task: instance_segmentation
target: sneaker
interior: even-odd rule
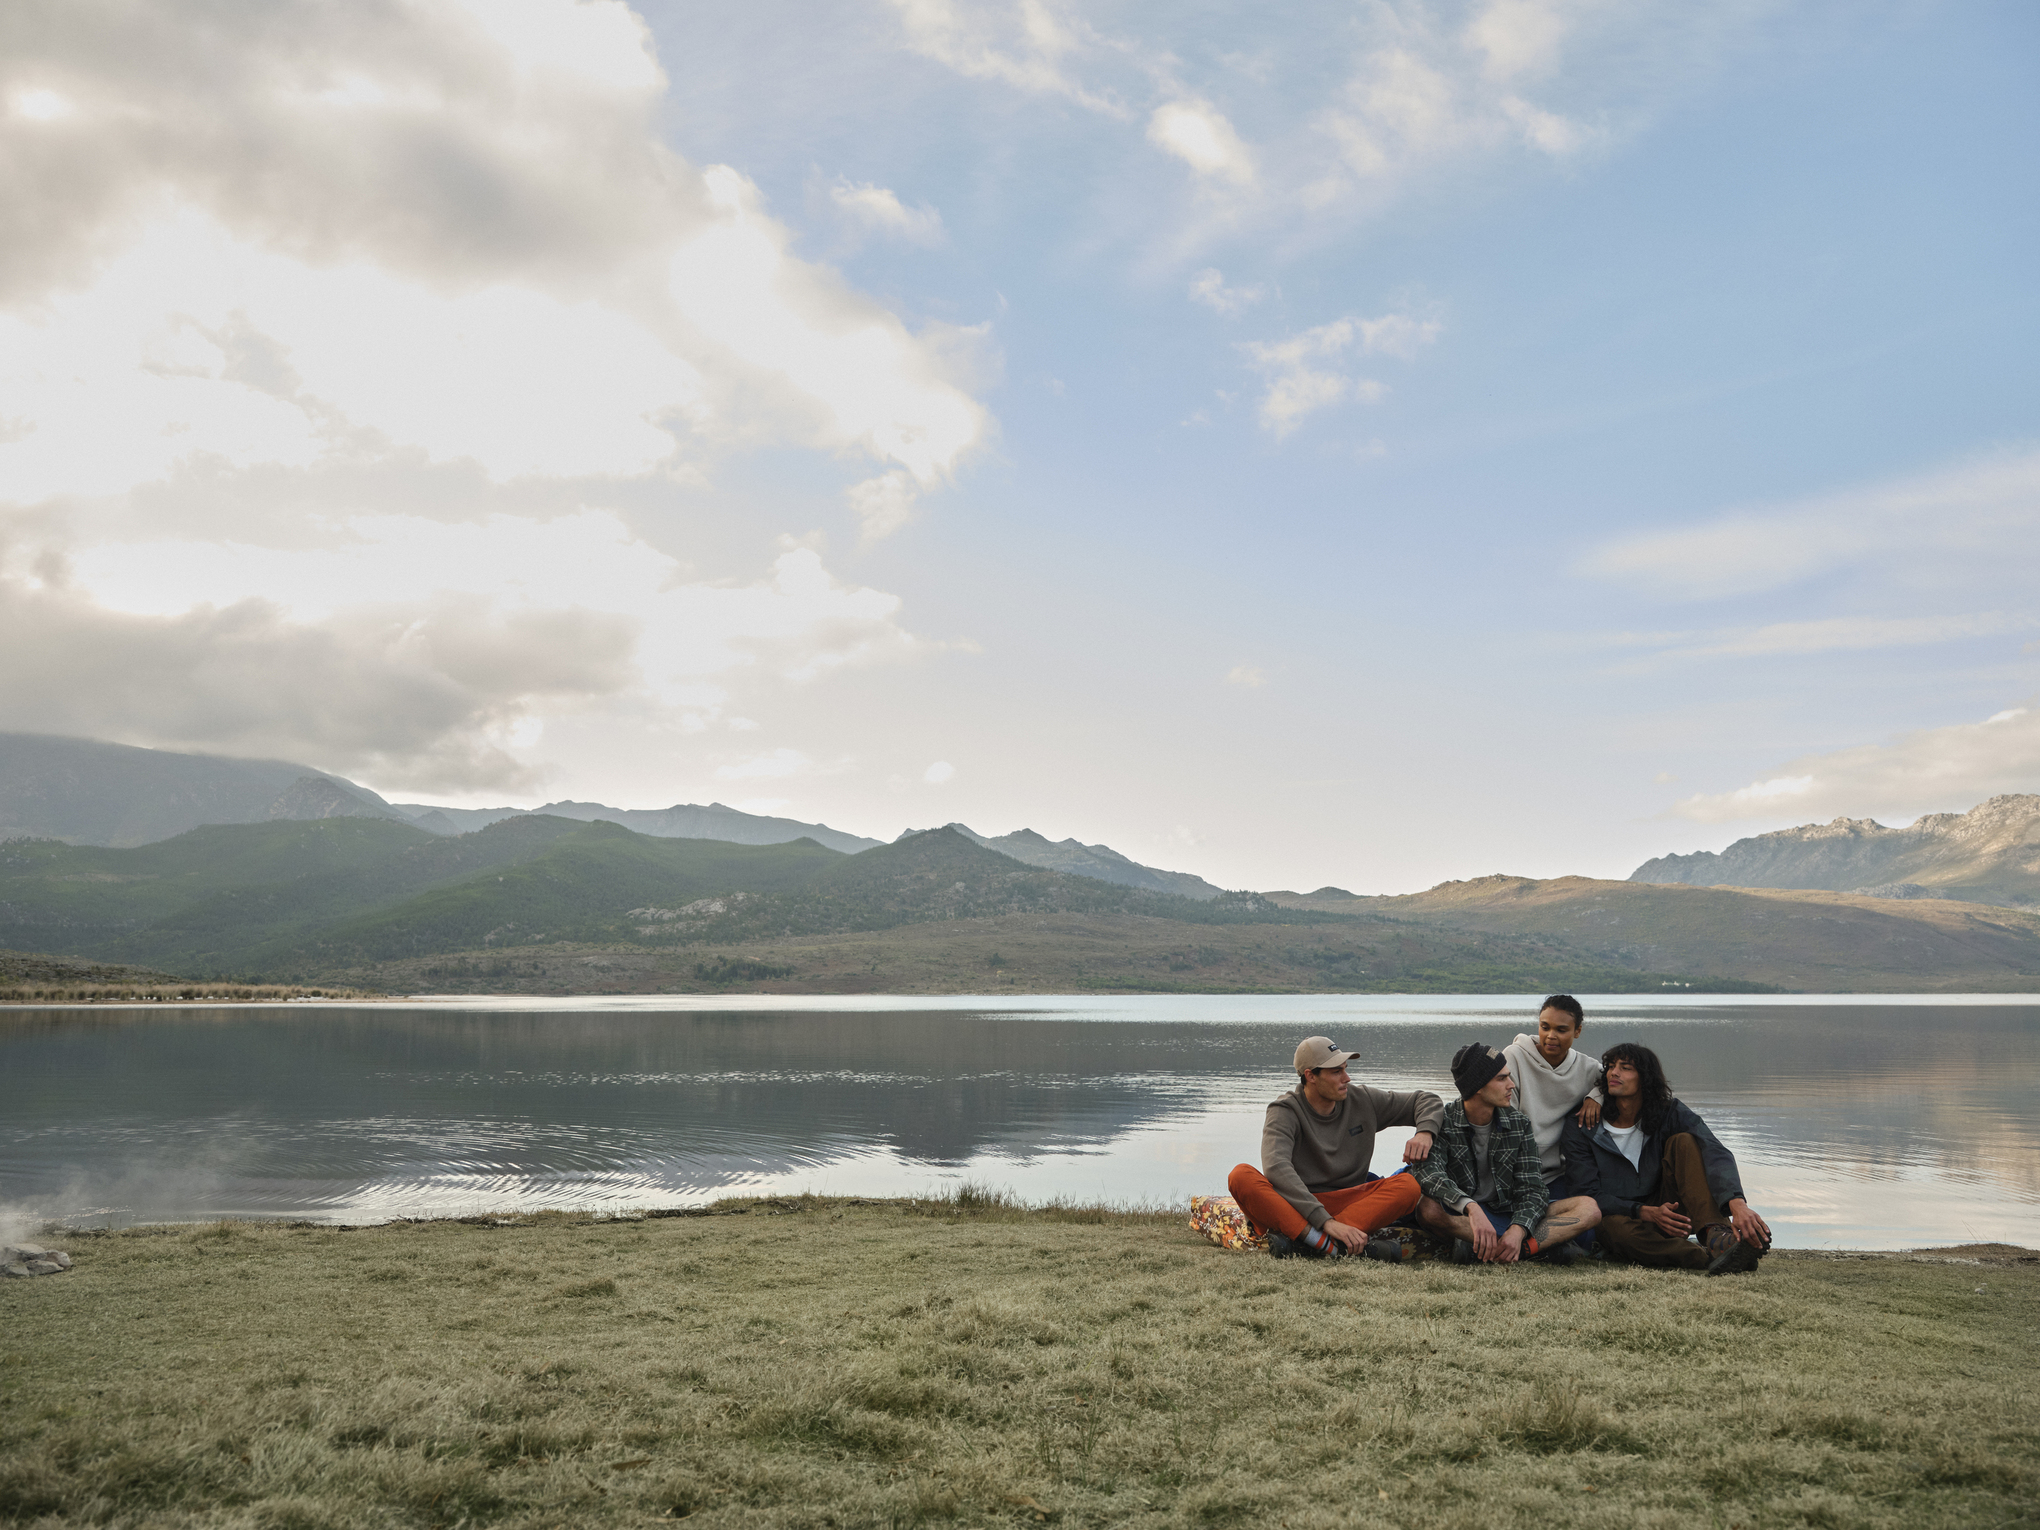
[[[1718,1224],[1707,1231],[1705,1246],[1712,1257],[1704,1273],[1709,1276],[1751,1272],[1756,1269],[1766,1250],[1740,1239],[1727,1224]]]
[[[1571,1239],[1563,1243],[1546,1249],[1541,1256],[1541,1262],[1564,1267],[1586,1262],[1589,1258],[1588,1252]]]
[[[1459,1238],[1454,1240],[1450,1256],[1452,1264],[1461,1265],[1469,1265],[1475,1263],[1475,1252],[1473,1243],[1469,1239]]]

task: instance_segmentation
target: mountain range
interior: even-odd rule
[[[639,812],[568,800],[533,813],[390,802],[344,778],[287,762],[183,755],[38,735],[0,734],[0,947],[72,961],[129,964],[200,978],[313,981],[389,991],[540,992],[724,991],[735,985],[787,992],[1159,991],[1635,991],[1667,988],[2004,992],[2039,990],[2040,796],[2009,796],[1898,829],[1851,819],[1746,838],[1717,854],[1659,857],[1626,881],[1488,876],[1401,896],[1225,892],[1192,875],[1143,866],[1109,848],[1020,831],[992,838],[955,823],[887,843],[715,804]]]
[[[1190,873],[1167,871],[1139,864],[1104,845],[1085,845],[1072,838],[1053,843],[1031,829],[1023,829],[998,837],[982,836],[959,822],[945,826],[978,844],[1032,866],[1156,892],[1168,893],[1200,901],[1220,897],[1223,890]]]
[[[1663,856],[1643,863],[1628,880],[1644,884],[1828,890],[1888,899],[1938,899],[2008,907],[2040,906],[2040,794],[1998,795],[1963,814],[1945,813],[1925,816],[1902,828],[1887,827],[1873,820],[1838,818],[1826,824],[1807,824],[1738,840],[1722,851]]]
[[[0,732],[0,838],[49,838],[82,845],[135,848],[203,826],[339,818],[384,819],[445,836],[466,835],[511,818],[533,814],[585,822],[611,822],[647,836],[769,846],[804,839],[848,855],[875,848],[885,842],[814,823],[742,812],[721,804],[679,804],[659,810],[618,809],[600,803],[562,800],[531,809],[511,807],[459,808],[421,803],[394,803],[343,777],[288,762],[178,753],[51,735]],[[1055,843],[1028,828],[994,839],[951,824],[965,836],[1031,866],[1194,899],[1216,898],[1221,890],[1193,875],[1143,866],[1103,845],[1083,845],[1071,838]]]
[[[668,991],[779,983],[779,991],[1162,990],[1349,988],[1396,991],[1573,985],[1604,990],[1695,980],[1632,970],[1544,937],[1422,930],[1390,919],[1284,908],[1252,892],[1195,899],[1027,865],[945,826],[850,856],[805,839],[769,846],[645,836],[615,824],[525,814],[452,839],[385,819],[350,816],[204,827],[152,844],[122,849],[17,839],[0,845],[0,946],[59,957],[148,966],[197,978],[226,976],[414,991]]]

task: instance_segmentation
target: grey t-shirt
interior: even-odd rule
[[[1628,1128],[1618,1128],[1609,1123],[1606,1128],[1611,1139],[1632,1165],[1640,1171],[1643,1136],[1643,1128],[1640,1120]]]
[[[1495,1188],[1495,1181],[1490,1159],[1490,1140],[1492,1120],[1486,1124],[1469,1124],[1473,1139],[1474,1158],[1477,1172],[1474,1199],[1485,1204],[1492,1199]]]

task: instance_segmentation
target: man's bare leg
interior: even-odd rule
[[[1453,1214],[1434,1198],[1426,1195],[1418,1206],[1418,1218],[1434,1232],[1465,1242],[1473,1251],[1476,1258],[1483,1262],[1515,1262],[1520,1256],[1501,1247],[1510,1232],[1510,1224],[1497,1225],[1483,1213],[1484,1224],[1480,1232],[1476,1233],[1470,1214]],[[1526,1252],[1528,1235],[1526,1231],[1518,1242]]]
[[[1591,1197],[1577,1196],[1551,1203],[1544,1220],[1539,1223],[1533,1234],[1541,1250],[1562,1244],[1599,1225],[1601,1218],[1599,1206]]]
[[[1473,1235],[1469,1219],[1463,1214],[1452,1213],[1433,1197],[1426,1195],[1420,1202],[1417,1213],[1420,1221],[1428,1228],[1441,1236],[1472,1241]]]

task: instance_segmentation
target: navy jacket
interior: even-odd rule
[[[1731,1199],[1745,1198],[1733,1156],[1692,1110],[1674,1097],[1658,1132],[1643,1137],[1640,1169],[1632,1165],[1607,1132],[1605,1116],[1592,1132],[1584,1131],[1570,1115],[1566,1120],[1560,1141],[1565,1173],[1572,1193],[1592,1196],[1604,1215],[1636,1216],[1639,1205],[1661,1203],[1662,1155],[1666,1139],[1685,1132],[1697,1141],[1708,1184],[1721,1208]]]

